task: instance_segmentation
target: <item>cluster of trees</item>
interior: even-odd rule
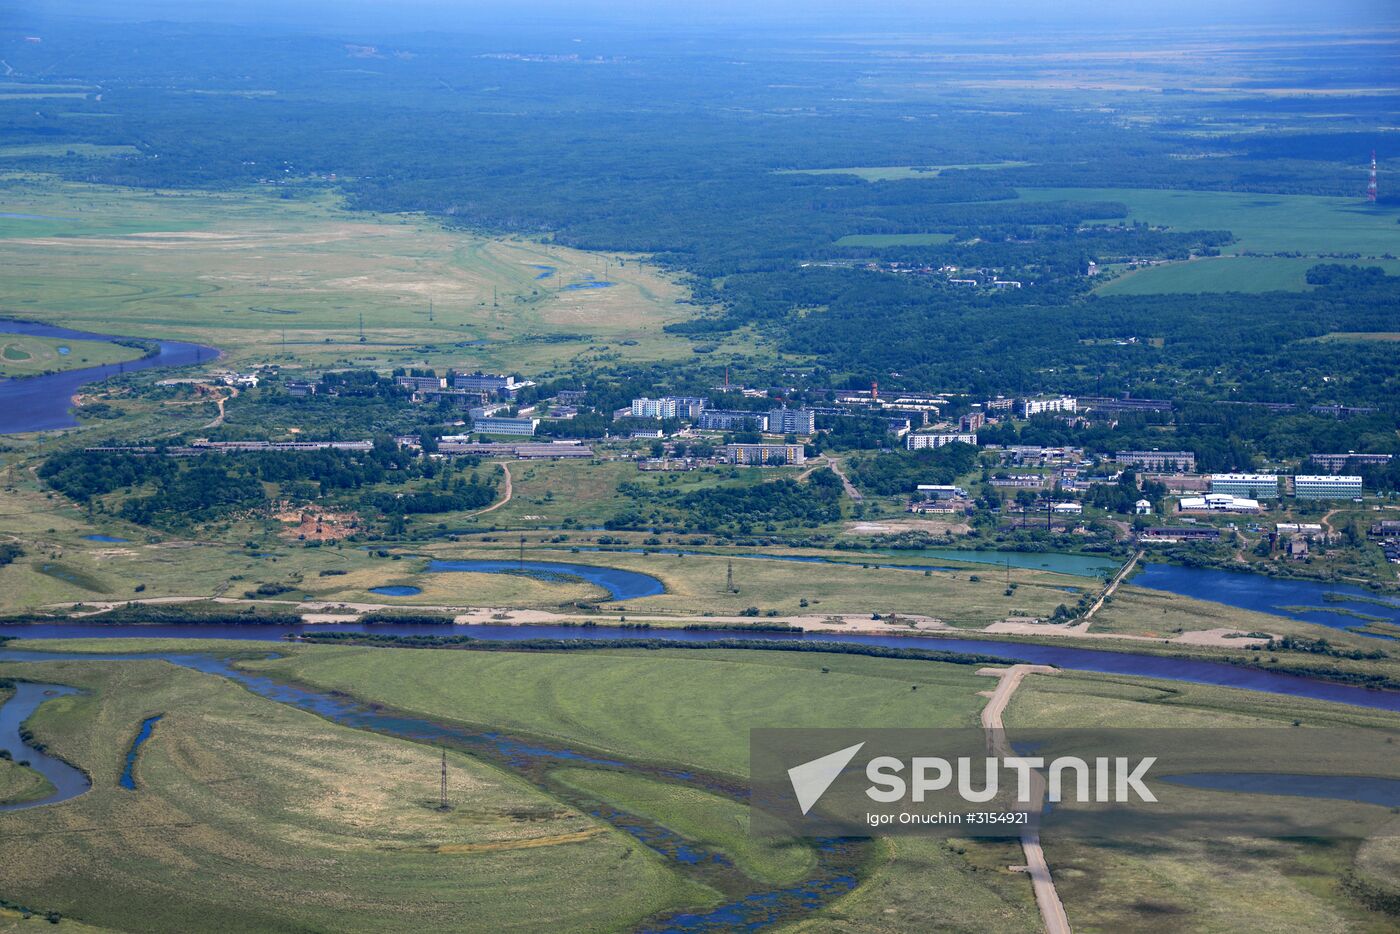
[[[918,484],[950,484],[975,469],[979,462],[977,448],[967,444],[953,443],[934,449],[927,449],[911,452],[894,452],[853,460],[850,469],[853,484],[874,495],[896,495],[912,493]]]
[[[278,451],[179,458],[162,455],[80,451],[56,452],[39,467],[39,475],[49,487],[83,504],[117,493],[125,494],[116,508],[122,517],[142,525],[180,526],[266,505],[270,487],[281,496],[295,500],[312,500],[324,497],[377,514],[396,515],[445,512],[483,507],[495,499],[494,481],[482,482],[473,468],[480,463],[475,457],[442,461],[418,456],[399,448],[391,439],[380,437],[369,452],[330,450],[288,452]]]
[[[686,516],[686,524],[691,528],[702,531],[732,530],[747,535],[756,527],[787,525],[814,527],[839,520],[841,516],[840,504],[843,490],[840,479],[828,469],[823,468],[812,473],[804,484],[788,479],[742,487],[716,487],[687,494],[678,501]]]

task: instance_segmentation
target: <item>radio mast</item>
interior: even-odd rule
[[[1373,149],[1371,158],[1369,180],[1367,191],[1367,200],[1371,203],[1376,203],[1378,195],[1376,154]]]

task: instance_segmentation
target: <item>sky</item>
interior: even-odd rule
[[[614,26],[665,30],[684,27],[865,31],[950,28],[1010,31],[1168,26],[1181,27],[1252,23],[1274,26],[1329,24],[1348,27],[1369,24],[1400,25],[1400,4],[1390,0],[1058,0],[336,0],[4,0],[21,21],[27,14],[74,15],[120,21],[166,20],[283,25],[331,31],[357,28],[404,31],[512,26]]]

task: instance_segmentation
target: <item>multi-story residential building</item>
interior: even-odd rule
[[[1211,493],[1225,493],[1235,496],[1258,500],[1267,499],[1277,499],[1280,495],[1279,482],[1281,477],[1271,474],[1236,474],[1212,474],[1209,483]]]
[[[1294,477],[1294,495],[1301,500],[1346,499],[1360,497],[1363,491],[1362,477],[1353,475],[1299,475]]]
[[[756,466],[771,465],[797,465],[805,462],[805,450],[802,445],[772,444],[733,444],[725,446],[726,459],[732,464]]]
[[[1345,469],[1363,466],[1384,466],[1390,463],[1392,459],[1392,454],[1374,454],[1349,452],[1345,454],[1321,454],[1315,453],[1310,456],[1310,461],[1320,467],[1333,472],[1339,472]]]
[[[987,482],[993,487],[1011,489],[1043,489],[1046,481],[1044,477],[1039,475],[1018,475],[1009,477],[993,478]]]
[[[815,414],[812,410],[803,408],[793,409],[783,407],[769,411],[768,416],[768,431],[775,434],[811,435],[815,433]]]
[[[969,432],[974,433],[986,424],[986,414],[981,411],[974,411],[963,415],[959,419],[959,430],[963,432]]]
[[[911,433],[906,436],[906,446],[908,450],[916,450],[941,447],[948,444],[961,443],[977,446],[977,438],[975,434],[969,433]]]
[[[395,379],[397,385],[415,392],[442,389],[445,385],[445,379],[434,376],[400,376]]]
[[[473,420],[473,429],[477,432],[485,434],[533,436],[541,419],[535,418],[486,417]]]
[[[632,400],[630,412],[633,418],[643,418],[658,419],[675,418],[677,414],[676,400],[671,398],[652,399],[643,397]]]
[[[1074,414],[1078,409],[1078,403],[1076,397],[1060,396],[1022,399],[1019,405],[1019,412],[1023,418],[1030,418],[1038,414],[1069,412]]]
[[[1193,452],[1185,451],[1122,451],[1116,452],[1114,459],[1117,464],[1158,472],[1194,473],[1196,468],[1196,459]]]
[[[706,409],[700,415],[697,421],[697,426],[704,430],[729,431],[763,431],[767,429],[769,420],[767,413],[739,410]]]
[[[709,399],[702,397],[675,397],[674,400],[677,417],[685,418],[693,420],[698,419],[709,405]]]

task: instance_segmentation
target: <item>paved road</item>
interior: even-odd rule
[[[997,687],[990,693],[988,702],[981,715],[981,724],[987,732],[989,751],[993,756],[1004,757],[1016,755],[1004,733],[1002,715],[1013,694],[1026,675],[1034,673],[1054,674],[1057,670],[1051,666],[1020,664],[1004,668],[980,668],[977,674],[999,677]],[[1028,830],[1021,835],[1020,841],[1026,860],[1024,871],[1029,875],[1046,934],[1072,934],[1063,904],[1060,899],[1036,832]],[[1043,778],[1034,772],[1033,796],[1042,804],[1046,790]]]

